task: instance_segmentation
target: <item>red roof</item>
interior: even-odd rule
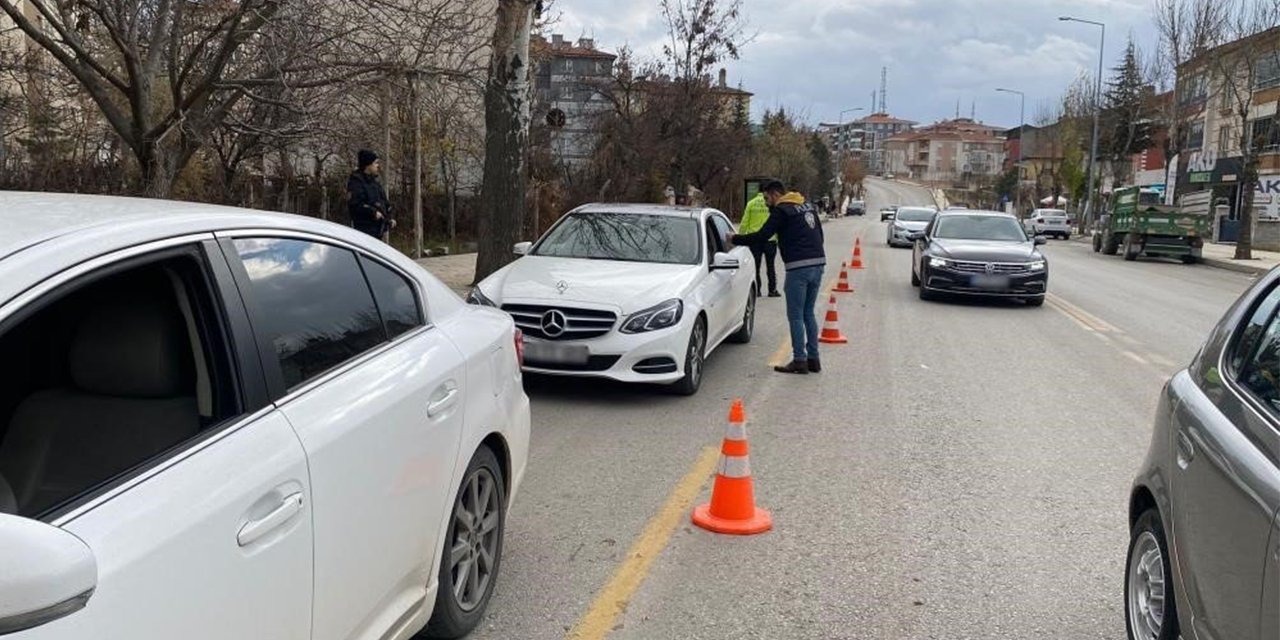
[[[858,123],[877,124],[900,124],[913,125],[917,124],[916,122],[893,117],[886,113],[875,113],[854,122]]]
[[[534,37],[532,45],[540,54],[549,54],[554,57],[610,60],[614,60],[618,57],[613,54],[592,48],[581,47],[569,42],[563,42],[559,44],[554,44],[543,38]]]

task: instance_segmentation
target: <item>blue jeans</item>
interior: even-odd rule
[[[824,269],[821,265],[786,271],[784,291],[794,359],[800,361],[819,358],[819,327],[815,314],[815,308],[820,292]]]

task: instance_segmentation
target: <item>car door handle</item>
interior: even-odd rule
[[[428,417],[434,418],[451,408],[456,403],[459,393],[456,384],[450,382],[440,388],[436,394],[436,398],[428,404],[427,411]]]
[[[1180,469],[1186,469],[1193,460],[1196,454],[1194,444],[1190,437],[1184,432],[1180,431],[1178,435],[1177,454],[1177,463]]]
[[[284,497],[279,505],[264,517],[250,521],[243,525],[239,531],[237,537],[238,544],[242,547],[248,546],[289,521],[302,510],[303,502],[303,494],[299,492]]]

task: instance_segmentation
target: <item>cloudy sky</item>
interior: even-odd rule
[[[1106,68],[1116,65],[1130,34],[1145,49],[1154,49],[1157,37],[1151,19],[1151,0],[743,0],[754,40],[743,48],[741,60],[728,64],[730,83],[740,82],[754,94],[753,116],[780,105],[800,113],[810,122],[836,121],[842,109],[871,106],[871,93],[879,87],[881,66],[889,67],[887,108],[895,115],[926,123],[954,116],[958,99],[965,117],[976,102],[977,119],[998,125],[1017,126],[1019,115],[1018,97],[994,92],[996,86],[1020,90],[1027,93],[1027,120],[1032,123],[1041,106],[1054,101],[1077,75],[1097,65],[1099,28],[1056,20],[1063,14],[1107,23]],[[561,16],[553,31],[571,37],[592,36],[601,48],[614,50],[626,43],[640,53],[659,54],[665,31],[655,0],[556,0],[553,10]]]

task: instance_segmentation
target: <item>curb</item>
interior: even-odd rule
[[[1202,258],[1201,263],[1214,268],[1252,275],[1259,276],[1265,275],[1271,271],[1273,267],[1261,266],[1255,265],[1228,259],[1206,258]]]
[[[1273,267],[1262,264],[1253,264],[1249,262],[1261,262],[1256,260],[1252,261],[1237,261],[1230,259],[1202,257],[1199,264],[1218,269],[1257,276],[1265,275],[1271,271]],[[1090,243],[1093,236],[1085,235],[1073,235],[1070,242]]]

